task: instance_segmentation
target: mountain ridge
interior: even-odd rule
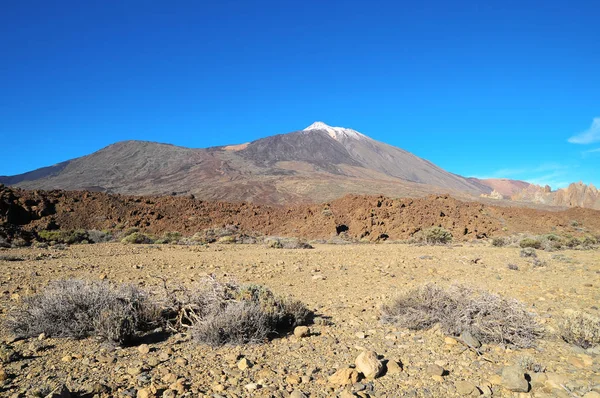
[[[329,126],[322,122],[315,122],[304,129],[266,137],[242,144],[234,144],[204,148],[192,148],[141,140],[128,140],[116,142],[90,154],[18,175],[0,177],[0,183],[27,189],[45,189],[86,190],[135,195],[193,195],[199,199],[272,204],[311,203],[329,201],[348,194],[378,194],[395,197],[420,196],[449,193],[459,198],[474,198],[483,195],[493,198],[496,190],[505,199],[528,198],[523,192],[531,184],[510,180],[483,180],[468,178],[446,171],[431,162],[405,150],[373,139],[353,129]],[[552,205],[552,199],[539,202]],[[568,202],[562,199],[561,206]]]

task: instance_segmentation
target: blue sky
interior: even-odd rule
[[[523,179],[555,188],[577,180],[600,185],[600,31],[598,21],[600,2],[594,1],[351,1],[63,1],[5,1],[0,12],[0,138],[0,175],[11,175],[90,153],[119,140],[138,139],[201,147],[245,142],[269,135],[301,129],[318,119],[335,126],[351,127],[371,137],[405,149],[459,175]]]

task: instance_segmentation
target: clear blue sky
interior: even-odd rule
[[[301,129],[316,120],[352,128],[430,160],[447,170],[467,176],[506,177],[559,186],[578,180],[600,184],[600,119],[600,78],[600,2],[596,1],[352,1],[82,1],[4,1],[0,15],[0,174],[11,175],[90,153],[119,140],[138,139],[201,147],[245,142],[269,135]]]

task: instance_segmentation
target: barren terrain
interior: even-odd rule
[[[262,284],[281,294],[289,295],[306,303],[319,316],[306,337],[284,336],[265,344],[213,349],[196,343],[183,334],[146,340],[147,345],[120,348],[92,339],[76,340],[49,338],[12,341],[9,335],[4,337],[20,357],[4,364],[6,379],[0,389],[2,396],[35,396],[35,391],[65,385],[72,393],[92,397],[136,397],[153,390],[164,391],[162,396],[237,397],[312,397],[347,396],[396,397],[400,396],[433,397],[491,395],[499,397],[597,397],[600,392],[600,352],[597,348],[583,349],[563,342],[557,335],[557,323],[568,309],[581,310],[598,316],[600,296],[600,264],[597,250],[538,252],[539,259],[546,264],[536,267],[513,247],[496,248],[482,241],[442,246],[413,246],[401,244],[339,245],[318,245],[312,250],[271,249],[261,245],[227,245],[183,246],[125,245],[118,243],[70,246],[63,250],[34,248],[4,249],[0,253],[23,261],[0,261],[0,274],[2,319],[23,297],[35,292],[52,280],[72,277],[127,282],[152,290],[161,289],[160,275],[172,284],[192,285],[211,273],[220,279]],[[381,323],[379,307],[401,292],[428,282],[445,286],[461,283],[523,301],[545,328],[545,335],[533,349],[519,349],[484,344],[478,353],[438,330],[412,331]],[[345,388],[332,382],[328,377],[338,370],[354,365],[355,359],[364,349],[376,351],[387,364],[387,373],[373,380],[363,379]],[[538,373],[531,371],[530,392],[519,394],[506,389],[499,374],[505,366],[523,362],[525,357],[545,370]],[[253,366],[247,368],[238,362],[245,357]],[[518,270],[508,269],[508,263],[518,266]],[[444,374],[437,375],[440,366]]]

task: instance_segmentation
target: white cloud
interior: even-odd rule
[[[600,148],[597,148],[595,149],[584,151],[585,154],[594,153],[600,153]]]
[[[504,169],[497,170],[486,176],[477,176],[476,178],[484,179],[489,178],[506,178],[525,181],[534,184],[543,186],[548,184],[553,189],[563,188],[569,185],[569,178],[570,172],[577,166],[555,163],[544,163],[537,166],[531,167]],[[600,147],[597,151],[600,152]]]
[[[600,141],[600,118],[594,118],[591,127],[587,130],[569,138],[568,142],[576,144],[589,144]]]

